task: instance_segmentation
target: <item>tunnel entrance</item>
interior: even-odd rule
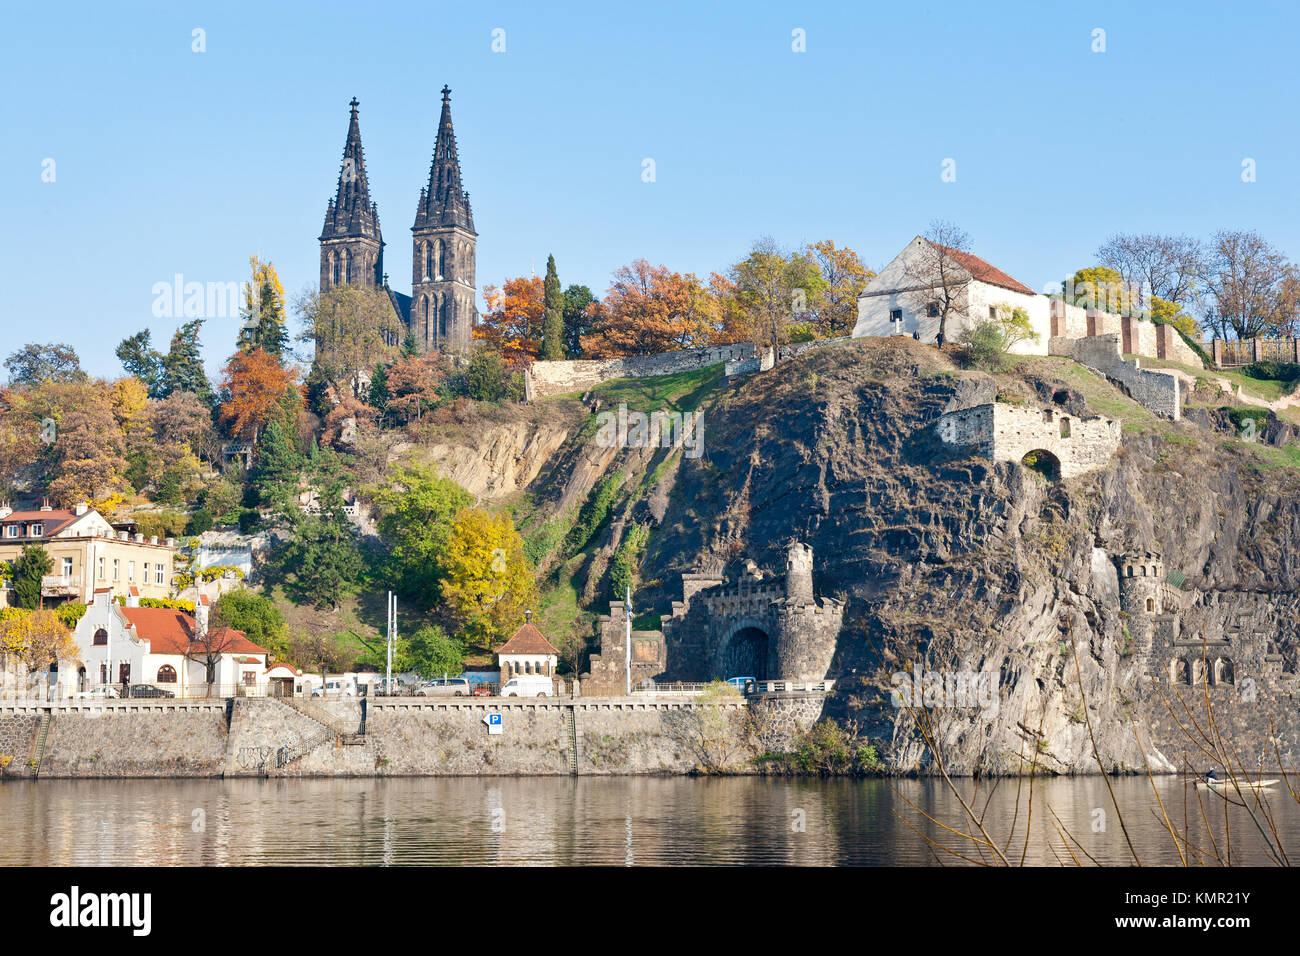
[[[756,627],[745,627],[734,634],[729,641],[724,652],[723,659],[724,679],[735,677],[752,677],[760,681],[769,679],[767,667],[769,644],[768,634]]]

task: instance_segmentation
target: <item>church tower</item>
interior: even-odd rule
[[[377,208],[370,198],[357,114],[358,102],[354,97],[350,102],[351,113],[336,195],[327,205],[323,230],[320,236],[320,288],[322,292],[339,285],[350,284],[373,288],[383,286],[383,245]]]
[[[450,109],[450,88],[442,87],[442,108],[428,185],[422,189],[413,227],[413,284],[409,326],[421,351],[463,351],[469,348],[477,315],[475,303],[475,253],[476,239],[468,193],[463,190]]]

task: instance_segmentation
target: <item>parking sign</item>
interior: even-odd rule
[[[488,731],[490,735],[498,735],[502,733],[502,715],[499,713],[489,713],[483,718],[483,722],[488,725]]]

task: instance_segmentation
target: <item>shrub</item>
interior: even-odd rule
[[[143,534],[146,538],[155,537],[162,539],[170,537],[175,538],[184,534],[187,523],[187,518],[183,513],[175,511],[160,511],[136,513],[133,517],[136,523],[138,533]]]
[[[185,535],[199,535],[212,529],[214,522],[213,514],[209,511],[201,508],[192,514],[184,529]]]
[[[1262,380],[1285,382],[1300,381],[1300,366],[1295,363],[1270,360],[1261,360],[1242,367],[1242,373],[1251,378]]]
[[[245,534],[250,534],[256,531],[260,523],[260,515],[256,510],[250,509],[245,509],[240,513],[238,524],[240,533]]]
[[[477,401],[490,402],[497,402],[502,398],[505,391],[505,366],[501,355],[495,351],[484,348],[476,351],[469,361],[465,374],[465,387],[468,397]]]
[[[1005,336],[997,324],[991,321],[982,321],[963,332],[959,340],[965,351],[965,364],[969,367],[980,368],[993,371],[1001,368],[1005,349]]]
[[[611,506],[625,477],[622,471],[606,476],[599,482],[582,507],[577,520],[566,537],[564,552],[566,557],[576,554],[584,549],[595,533],[603,524],[608,515]]]

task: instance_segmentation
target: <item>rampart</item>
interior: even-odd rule
[[[1173,371],[1143,369],[1139,359],[1125,360],[1121,352],[1121,339],[1119,334],[1107,333],[1078,339],[1054,337],[1049,341],[1049,354],[1068,357],[1102,375],[1118,385],[1136,401],[1157,414],[1175,421],[1181,418],[1181,399],[1180,380]]]

